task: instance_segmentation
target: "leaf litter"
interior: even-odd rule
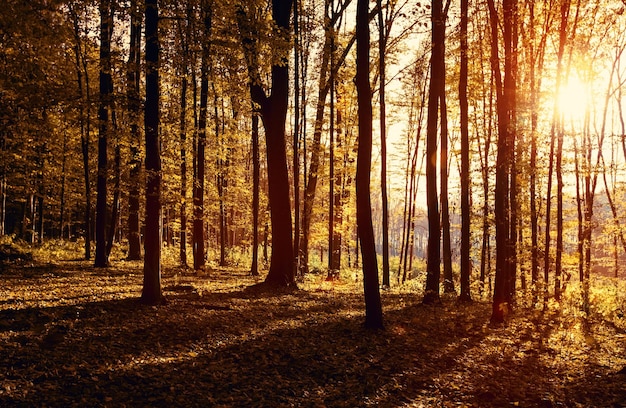
[[[459,303],[447,296],[436,306],[421,305],[421,295],[402,288],[383,291],[386,330],[371,333],[364,329],[362,287],[352,279],[330,282],[312,274],[296,289],[271,291],[240,269],[221,269],[197,275],[176,268],[164,269],[163,284],[167,305],[152,307],[138,303],[142,280],[140,263],[126,262],[112,268],[98,269],[85,262],[74,261],[42,266],[4,268],[0,274],[0,406],[97,407],[152,406],[279,407],[383,407],[534,406],[549,407],[626,406],[626,349],[624,329],[599,320],[589,323],[551,306],[547,311],[520,308],[505,327],[489,327],[488,321],[491,305],[487,302]]]

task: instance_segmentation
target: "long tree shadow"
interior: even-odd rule
[[[557,390],[551,388],[558,373],[549,365],[538,346],[536,328],[531,324],[515,329],[487,329],[488,304],[477,303],[462,307],[449,302],[437,307],[419,305],[415,295],[386,294],[386,331],[368,332],[362,326],[361,295],[353,294],[330,295],[322,291],[296,291],[280,293],[244,288],[203,294],[193,282],[171,282],[165,285],[168,305],[159,307],[143,306],[134,298],[88,301],[50,307],[37,307],[0,311],[0,379],[5,389],[0,389],[0,406],[351,406],[440,406],[457,403],[473,406],[500,406],[517,403],[523,406],[553,406],[559,402],[568,404],[577,400],[565,397],[567,391],[584,393],[586,380],[594,384],[593,374],[583,373]],[[609,401],[619,401],[618,388]]]

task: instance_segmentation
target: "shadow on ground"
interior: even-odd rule
[[[572,363],[556,353],[546,324],[525,324],[494,329],[486,326],[489,304],[462,305],[446,299],[440,306],[421,306],[416,294],[384,293],[386,331],[368,332],[362,326],[362,299],[358,287],[350,293],[318,288],[277,293],[252,287],[251,278],[213,273],[213,283],[207,283],[207,277],[168,277],[164,284],[168,305],[155,307],[141,305],[131,291],[119,291],[120,298],[90,300],[66,290],[55,295],[72,301],[31,305],[0,303],[0,406],[170,406],[276,407],[281,406],[342,407],[373,406],[543,406],[620,406],[625,403],[624,378],[605,362],[585,354]],[[73,274],[76,285],[102,284],[103,270],[92,273],[77,268],[30,287],[34,291],[55,291],[55,284]],[[623,350],[605,350],[597,356],[610,356]],[[133,274],[113,274],[131,277],[128,284],[135,284]]]

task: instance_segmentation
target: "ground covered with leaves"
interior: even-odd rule
[[[576,306],[551,303],[546,310],[519,307],[504,327],[489,327],[490,303],[481,300],[466,305],[445,297],[440,305],[422,306],[417,283],[383,292],[385,331],[369,332],[363,328],[363,302],[361,284],[350,275],[337,282],[326,282],[321,275],[310,275],[296,290],[270,291],[241,269],[220,269],[197,275],[175,268],[164,268],[164,292],[168,304],[154,307],[140,305],[142,263],[117,261],[111,268],[99,269],[84,261],[59,259],[47,264],[31,260],[12,261],[0,270],[0,406],[23,407],[43,406],[54,407],[192,406],[205,407],[349,407],[370,406],[393,407],[468,406],[611,407],[626,406],[626,339],[624,326],[600,317],[583,318]]]

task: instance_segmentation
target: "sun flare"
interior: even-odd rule
[[[572,77],[561,88],[558,95],[558,109],[564,116],[566,120],[583,120],[587,107],[589,98],[588,95],[588,88],[585,83],[576,77]]]

